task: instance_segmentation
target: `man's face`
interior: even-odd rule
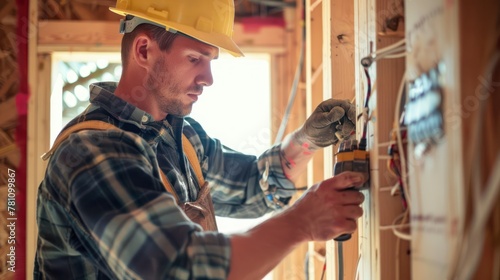
[[[148,73],[146,83],[147,89],[156,101],[160,109],[165,113],[180,116],[190,115],[193,105],[201,94],[204,86],[209,86],[213,83],[213,79],[211,71],[211,60],[218,58],[219,49],[182,35],[176,37],[171,47],[167,52],[158,50],[161,52],[154,63],[152,70]]]

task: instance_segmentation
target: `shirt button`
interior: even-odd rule
[[[143,117],[142,115],[142,122],[144,123],[148,121],[148,117],[144,115]]]

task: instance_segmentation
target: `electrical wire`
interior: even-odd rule
[[[409,211],[407,210],[396,217],[393,221],[391,225],[383,226],[378,226],[379,230],[392,230],[394,234],[395,235],[399,238],[405,240],[411,240],[411,235],[403,232],[397,229],[402,228],[409,228],[410,224],[406,223],[407,219],[408,219]]]
[[[392,45],[377,51],[362,59],[361,62],[366,77],[367,87],[363,111],[357,118],[363,117],[363,128],[362,135],[360,139],[360,149],[363,142],[366,149],[367,133],[367,127],[369,115],[369,102],[372,92],[372,81],[369,72],[369,68],[376,58],[380,59],[387,58],[398,58],[406,55],[406,52],[395,54],[397,52],[405,51],[406,47],[402,46],[405,42],[405,38]],[[344,273],[343,254],[343,246],[342,242],[337,242],[338,250],[338,280],[343,280]],[[401,214],[395,220],[392,226],[387,228],[392,230],[395,235],[401,239],[407,240],[412,239],[410,235],[399,231],[395,228],[400,227],[404,227],[407,225],[394,225],[400,218]],[[398,104],[401,103],[401,97],[404,86],[404,80],[406,77],[406,73],[404,73],[398,95],[399,97]],[[398,142],[401,144],[400,151],[405,152],[402,148],[403,141],[400,137]],[[402,219],[406,221],[408,210],[403,214]],[[400,127],[397,128],[398,134],[400,136]],[[324,274],[324,270],[321,279],[323,280]]]
[[[470,186],[469,190],[473,196],[472,218],[468,229],[460,237],[461,241],[457,250],[456,258],[453,259],[451,266],[452,279],[470,279],[474,272],[480,262],[484,239],[484,230],[487,220],[494,205],[495,201],[500,193],[500,154],[496,160],[486,186],[481,194],[481,180],[476,177],[481,170],[476,169],[471,165],[478,164],[469,159],[469,166],[466,166],[465,183]],[[485,98],[480,99],[478,113],[475,119],[476,123],[473,126],[475,130],[472,135],[470,148],[471,158],[475,158],[475,153],[480,153],[482,149],[480,148],[481,141],[480,137],[482,134],[485,109]],[[486,67],[483,77],[485,77],[486,82],[480,90],[488,91],[491,86],[493,73],[500,60],[500,50],[496,50]]]
[[[478,265],[481,258],[482,246],[484,239],[484,228],[490,213],[500,193],[500,171],[500,155],[498,155],[493,170],[497,171],[492,174],[481,197],[481,205],[476,205],[475,210],[468,236],[465,240],[464,244],[465,246],[465,252],[462,254],[461,263],[458,267],[459,271],[458,275],[464,278],[460,279],[471,279],[474,272]]]
[[[359,267],[360,269],[361,259],[362,255],[360,254],[357,261],[356,267],[354,280],[358,280],[359,278],[359,270],[360,272]]]
[[[302,35],[300,54],[299,62],[297,66],[290,94],[288,103],[285,112],[275,139],[275,145],[281,142],[283,138],[288,121],[292,107],[296,97],[299,82],[304,62],[305,42],[305,30],[303,30]]]
[[[374,61],[380,60],[381,59],[398,57],[403,56],[406,54],[406,46],[404,45],[393,48],[389,51],[377,54],[373,57]]]
[[[391,230],[397,228],[395,229],[402,228],[409,228],[410,226],[410,224],[392,224],[394,225],[380,226],[379,225],[379,229],[382,230]]]
[[[468,231],[469,237],[466,232],[463,235],[463,242],[460,243],[461,246],[458,250],[463,253],[456,254],[462,258],[456,258],[452,266],[452,271],[461,276],[463,272],[458,272],[462,269],[464,271],[463,264],[467,262],[464,259],[464,253],[471,250],[468,247],[472,246],[468,243],[474,237],[470,237],[473,231],[472,225]],[[484,110],[484,101],[480,103],[479,114],[476,118],[476,125],[473,126],[475,130],[472,134],[470,153],[470,159],[474,158],[474,154],[481,150],[479,146],[480,144],[479,138],[482,128],[482,122]],[[465,177],[465,182],[471,184],[471,190],[474,197],[473,201],[474,201],[473,211],[480,207],[480,195],[478,192],[481,188],[477,181],[472,179],[476,175],[470,173],[473,171],[478,172],[472,165],[472,159],[470,162],[470,166],[465,168],[466,172]],[[485,71],[485,77],[491,80],[491,74],[493,71],[495,66],[498,62],[499,56],[497,51],[490,63]],[[482,90],[488,90],[489,86],[484,86]],[[482,239],[482,235],[476,238]],[[488,85],[492,82],[488,81]]]
[[[321,280],[323,280],[325,275],[326,267],[326,258],[323,266],[322,273],[320,279]]]
[[[364,66],[364,72],[366,77],[367,83],[367,87],[364,105],[363,112],[360,116],[363,116],[363,128],[362,135],[360,141],[366,141],[367,137],[367,128],[369,112],[369,108],[368,105],[372,90],[371,85],[371,80],[368,68]]]
[[[376,61],[385,58],[396,58],[403,57],[406,53],[406,49],[405,42],[406,44],[406,39],[402,39],[394,44],[388,46],[371,53],[367,56],[362,59],[361,60],[361,64],[365,67],[369,67]],[[397,54],[394,54],[398,52],[401,52]]]
[[[373,54],[378,55],[376,54],[386,53],[390,53],[394,52],[395,49],[400,46],[406,43],[406,39],[404,38],[393,44],[383,48],[379,49],[372,53]]]
[[[363,127],[363,131],[362,135],[361,140],[366,140],[367,126],[369,113],[368,110],[368,103],[371,97],[372,89],[372,83],[369,72],[369,68],[374,61],[381,59],[388,56],[394,58],[406,55],[406,48],[405,44],[406,40],[402,39],[394,44],[380,49],[376,51],[371,53],[360,61],[363,67],[367,82],[367,88],[364,107],[363,112],[358,118],[361,116],[365,116],[365,121]],[[394,53],[403,51],[405,52],[394,55]],[[405,75],[402,76],[405,78]],[[402,89],[399,90],[402,91]]]
[[[406,52],[402,52],[397,54],[392,55],[388,55],[383,58],[385,59],[389,59],[402,58],[407,56],[409,54]]]
[[[396,102],[396,106],[394,118],[395,121],[396,131],[397,144],[399,152],[399,160],[401,164],[401,181],[402,187],[404,191],[404,199],[406,203],[408,209],[411,209],[411,201],[407,179],[408,178],[407,174],[407,170],[406,159],[403,146],[403,142],[401,134],[401,124],[402,120],[400,120],[401,102],[403,93],[407,92],[403,89],[405,88],[406,74],[406,69],[401,80],[399,88]]]
[[[409,192],[407,183],[406,158],[404,154],[403,141],[401,134],[402,130],[400,116],[402,97],[405,91],[406,70],[402,77],[397,96],[397,106],[394,117],[395,123],[396,145],[397,143],[400,167],[393,161],[394,165],[394,169],[389,168],[389,170],[394,170],[399,184],[400,188],[403,205],[405,212],[396,217],[391,226],[379,226],[379,230],[392,230],[393,234],[398,237],[395,255],[396,255],[396,276],[399,280],[399,253],[401,240],[411,241],[411,235],[403,232],[397,229],[410,227],[410,224],[406,222],[408,218],[410,206],[409,203]],[[361,63],[364,67],[364,71],[367,81],[367,89],[363,115],[365,119],[363,126],[362,139],[366,141],[367,133],[367,126],[369,114],[369,108],[368,104],[371,97],[372,89],[372,84],[369,72],[369,68],[374,61],[381,59],[389,59],[405,57],[406,55],[405,38],[392,45],[377,51],[362,59]],[[391,189],[391,195],[394,188],[394,185]],[[401,224],[397,223],[401,219]],[[392,143],[387,144],[392,146]]]

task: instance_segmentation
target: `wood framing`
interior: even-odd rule
[[[119,22],[103,21],[64,21],[44,20],[38,22],[38,52],[71,51],[119,51],[122,36],[119,32]],[[247,30],[248,28],[243,24],[239,23],[235,23],[233,39],[242,50],[251,51],[263,51],[273,53],[284,52],[285,39],[284,32],[284,28],[276,26],[263,26],[259,28]]]
[[[325,20],[331,19],[330,22],[331,28],[323,34],[329,34],[328,39],[328,47],[329,45],[331,71],[325,83],[330,85],[330,91],[324,94],[325,100],[327,97],[345,100],[353,100],[355,96],[355,74],[354,57],[355,47],[354,10],[354,1],[331,0],[330,7],[330,12],[323,16]],[[359,258],[358,247],[359,232],[357,231],[352,234],[351,239],[343,243],[343,263],[344,279],[355,279],[356,271]],[[325,176],[333,175],[334,156],[337,146],[333,149],[325,150],[325,165],[324,170]],[[331,241],[327,248],[331,255],[337,254],[338,250],[338,243]],[[339,256],[328,258],[330,262],[336,261]],[[337,279],[334,277],[329,277],[326,279]],[[335,274],[338,275],[338,266]],[[359,130],[359,125],[356,130]]]
[[[305,11],[305,33],[306,37],[305,58],[305,99],[303,105],[305,109],[305,115],[309,116],[317,105],[323,100],[323,88],[322,79],[323,63],[322,30],[323,26],[322,13],[322,0],[306,0],[304,9]],[[321,276],[324,272],[324,267],[326,259],[326,253],[325,242],[310,242],[308,247],[308,273],[309,271],[308,280],[314,280]],[[308,163],[307,178],[307,185],[310,186],[324,178],[323,169],[323,153],[316,153],[312,160]],[[316,257],[319,252],[325,253],[321,258]]]

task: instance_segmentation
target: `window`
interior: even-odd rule
[[[102,81],[118,81],[121,76],[121,62],[119,53],[55,53],[53,56],[53,64],[52,87],[50,117],[50,141],[51,145],[63,127],[72,119],[85,110],[89,103],[89,84]]]
[[[199,122],[211,137],[217,138],[228,147],[248,154],[259,155],[271,146],[271,127],[270,96],[271,92],[270,69],[270,54],[247,54],[242,58],[235,58],[222,52],[218,60],[214,60],[212,68],[214,82],[212,86],[206,88],[198,101],[194,106],[191,116]],[[219,231],[227,233],[242,232],[265,220],[267,216],[255,219],[236,219],[217,217]]]

